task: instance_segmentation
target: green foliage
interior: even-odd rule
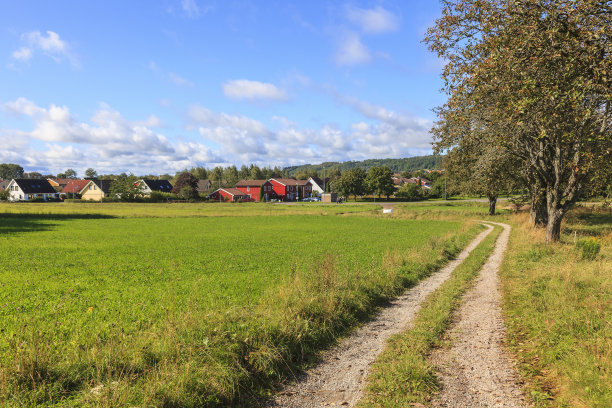
[[[306,175],[307,174],[311,175],[315,173],[322,178],[323,172],[323,167],[325,167],[327,177],[333,177],[332,171],[344,172],[352,169],[359,168],[367,172],[370,168],[384,166],[389,168],[394,172],[413,171],[421,169],[440,169],[442,166],[441,156],[429,155],[431,156],[418,156],[400,159],[370,159],[362,161],[332,162],[327,162],[316,165],[306,165],[290,167],[285,169],[290,175],[294,176],[298,174]]]
[[[89,179],[92,179],[97,177],[97,172],[96,170],[92,168],[87,168],[85,172],[85,177]]]
[[[128,176],[120,177],[112,181],[109,190],[109,194],[112,199],[116,199],[127,202],[130,201],[134,201],[138,199],[143,199],[142,194],[143,190],[141,186],[137,184],[138,178],[132,175]]]
[[[577,240],[576,245],[576,249],[581,251],[583,259],[591,260],[595,259],[599,252],[600,252],[601,246],[600,242],[596,238],[592,237],[588,237],[586,238],[582,238]]]
[[[414,183],[406,183],[398,189],[395,193],[395,197],[401,198],[405,199],[409,201],[418,201],[424,199],[424,195],[423,188]]]
[[[198,194],[196,190],[189,186],[184,186],[178,193],[177,195],[180,199],[185,200],[189,200],[198,198]]]
[[[3,201],[7,201],[10,197],[10,191],[6,189],[1,191],[0,192],[0,200]]]
[[[389,168],[383,166],[381,167],[373,167],[369,169],[365,181],[367,187],[367,191],[378,196],[384,195],[388,197],[394,193],[395,189],[392,177],[393,174]]]
[[[0,179],[9,180],[17,178],[22,178],[24,174],[24,170],[23,167],[17,164],[9,163],[0,163]]]
[[[198,196],[197,188],[198,184],[198,180],[192,173],[188,172],[184,172],[179,175],[175,181],[172,189],[172,193],[179,195],[183,199],[197,198]]]
[[[360,168],[356,168],[344,172],[339,179],[334,182],[334,190],[342,196],[349,197],[351,194],[355,197],[363,195],[367,192],[367,188],[365,180],[366,178],[366,174],[364,170]]]
[[[0,405],[149,406],[212,406],[253,405],[263,386],[287,377],[298,364],[373,312],[377,303],[397,293],[437,268],[459,246],[463,246],[475,231],[466,231],[450,246],[449,236],[455,234],[460,223],[355,217],[325,217],[326,229],[315,227],[321,220],[302,212],[334,210],[337,206],[275,206],[256,203],[233,206],[214,204],[101,204],[85,206],[75,203],[69,211],[64,204],[44,205],[45,210],[67,211],[62,215],[32,215],[35,205],[5,207],[30,214],[3,214],[0,233],[5,251],[0,270],[0,314],[2,322],[0,341]],[[184,217],[191,212],[216,210],[244,217]],[[303,213],[299,216],[266,215],[244,219],[245,215],[259,215],[271,212]],[[125,218],[106,217],[99,212],[115,212]],[[278,256],[260,257],[271,252]],[[156,217],[143,217],[148,211]],[[360,211],[367,206],[353,206]]]

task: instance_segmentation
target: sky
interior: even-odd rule
[[[0,163],[18,163],[27,170],[54,174],[73,167],[81,176],[88,167],[101,173],[169,174],[194,166],[214,167],[255,163],[261,166],[283,166],[376,158],[399,158],[432,153],[430,130],[436,115],[431,110],[445,102],[445,95],[440,92],[442,63],[421,41],[440,13],[439,2],[430,0],[366,1],[322,1],[146,0],[38,1],[5,1],[0,7]]]

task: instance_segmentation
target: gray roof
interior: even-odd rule
[[[14,179],[15,182],[23,192],[25,194],[54,194],[57,192],[46,179]]]

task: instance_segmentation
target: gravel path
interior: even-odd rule
[[[457,257],[440,270],[407,291],[401,296],[391,302],[391,306],[383,309],[378,315],[355,331],[354,334],[342,341],[337,347],[322,354],[320,363],[297,378],[295,382],[289,385],[265,406],[272,407],[287,407],[304,408],[334,406],[354,406],[361,397],[365,379],[368,375],[369,367],[383,349],[387,338],[406,329],[417,313],[423,300],[434,291],[449,277],[451,273],[491,231],[492,227],[488,226],[487,230],[479,234]]]
[[[509,355],[502,344],[506,333],[501,311],[498,273],[509,238],[510,225],[494,223],[505,227],[498,239],[493,253],[481,270],[475,285],[463,298],[463,303],[458,310],[454,323],[448,333],[452,346],[433,353],[431,360],[438,370],[442,385],[442,390],[433,403],[433,407],[524,407],[528,405],[521,392],[518,378]]]

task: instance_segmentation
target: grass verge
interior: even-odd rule
[[[502,227],[497,226],[452,274],[450,278],[437,290],[427,298],[419,312],[412,327],[408,330],[391,338],[387,346],[374,365],[370,374],[365,394],[358,406],[362,408],[371,407],[405,407],[411,404],[427,402],[440,387],[432,367],[428,362],[427,358],[433,347],[440,345],[442,336],[450,324],[453,313],[460,303],[462,295],[468,290],[492,251]]]
[[[568,215],[563,225],[561,242],[551,245],[544,244],[544,231],[534,230],[527,225],[527,215],[519,215],[509,218],[514,225],[501,274],[509,346],[517,358],[521,374],[526,381],[527,392],[537,407],[612,407],[612,215],[610,211],[578,208]],[[596,242],[602,247],[593,259],[586,259],[579,244],[584,237]]]

